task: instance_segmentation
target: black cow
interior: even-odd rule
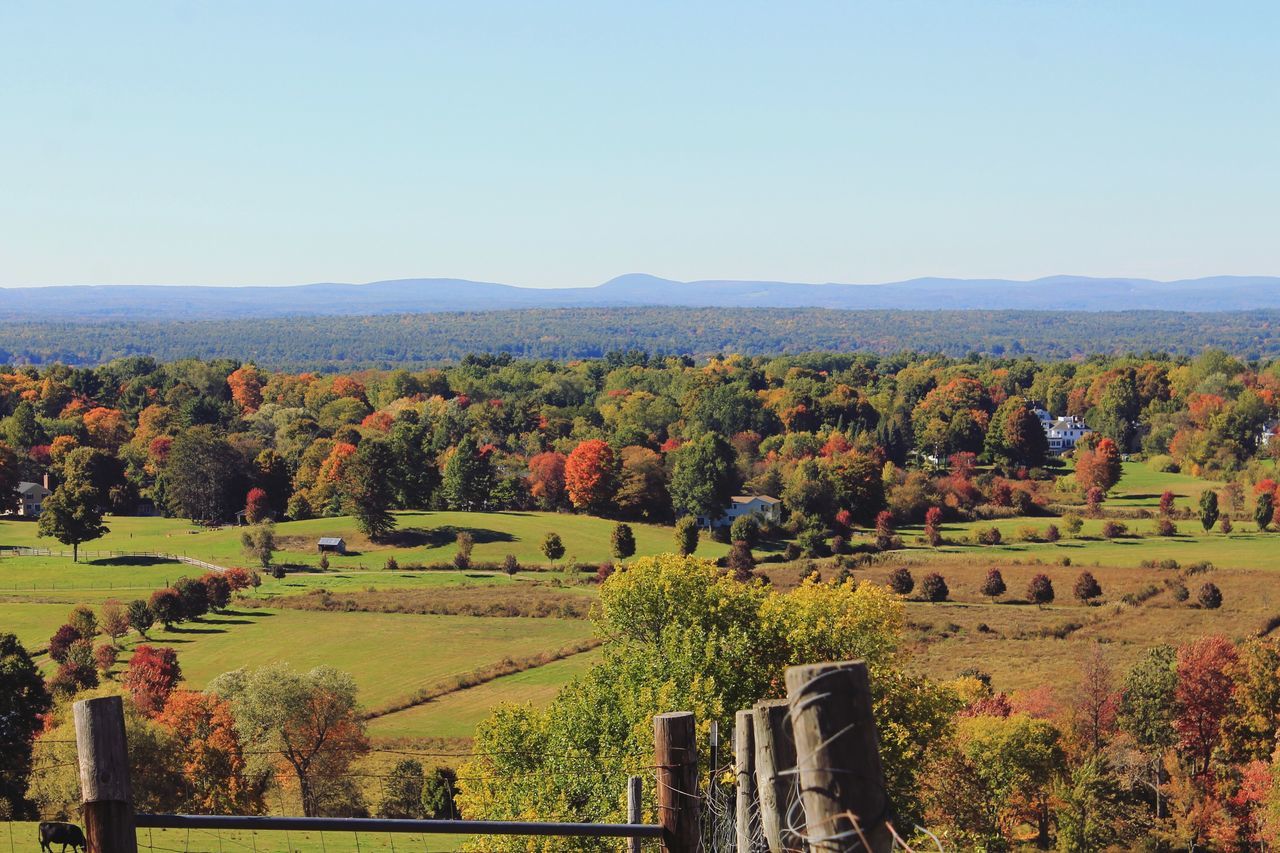
[[[65,853],[68,846],[74,849],[85,849],[87,840],[79,826],[70,823],[45,821],[40,823],[38,828],[40,845],[43,853],[52,853],[51,844],[62,844],[61,853]]]

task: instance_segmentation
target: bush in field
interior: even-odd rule
[[[753,570],[755,566],[755,561],[750,548],[746,541],[738,540],[733,543],[726,560],[726,565],[736,579],[740,581],[746,581],[751,579]]]
[[[1107,539],[1113,539],[1125,536],[1128,533],[1126,525],[1120,522],[1109,520],[1103,524],[1102,531],[1102,536]]]
[[[1177,525],[1169,517],[1161,517],[1157,522],[1155,528],[1156,535],[1163,537],[1170,537],[1178,535]]]
[[[105,677],[115,665],[118,657],[118,650],[113,644],[107,643],[103,643],[96,647],[94,654],[95,663],[99,672]]]
[[[942,510],[938,507],[934,506],[929,508],[926,513],[925,518],[924,533],[929,545],[936,548],[942,543],[941,527],[942,517]]]
[[[1274,500],[1271,492],[1265,492],[1257,496],[1257,501],[1255,509],[1255,521],[1259,530],[1265,532],[1272,523],[1275,512]]]
[[[894,570],[889,576],[887,585],[891,591],[900,595],[908,595],[914,590],[915,583],[911,573],[906,567],[901,567]]]
[[[619,523],[613,529],[611,536],[611,543],[613,556],[620,560],[633,556],[636,550],[636,543],[633,530],[629,524]]]
[[[182,597],[175,588],[170,587],[154,591],[150,597],[149,608],[154,617],[158,621],[167,629],[184,619],[184,614]]]
[[[849,554],[851,549],[845,537],[841,535],[836,535],[831,539],[830,548],[832,553],[837,556]]]
[[[1063,516],[1063,525],[1069,536],[1073,538],[1078,537],[1083,527],[1083,519],[1078,514],[1072,513],[1068,513]]]
[[[894,549],[895,540],[892,514],[887,509],[877,514],[875,522],[876,538],[876,547],[882,551]]]
[[[474,537],[467,531],[459,531],[455,539],[456,549],[453,561],[455,568],[462,570],[470,568],[471,564],[471,556],[474,543]]]
[[[797,543],[806,557],[818,557],[825,556],[827,549],[824,531],[815,527],[809,527],[800,532],[797,538]]]
[[[516,556],[512,554],[508,554],[504,558],[502,566],[502,570],[509,576],[513,576],[520,571],[520,565]]]
[[[785,562],[793,562],[801,556],[801,547],[794,542],[788,542],[785,546],[783,552],[783,558]]]
[[[384,563],[384,570],[389,571],[398,571],[400,567],[398,561],[393,554],[387,557]]]
[[[1229,516],[1223,515],[1219,523],[1220,532],[1224,535],[1230,535],[1233,531],[1233,525]]]
[[[1211,489],[1206,489],[1201,495],[1199,504],[1200,512],[1200,519],[1205,532],[1210,531],[1216,524],[1220,514],[1218,497],[1217,492]]]
[[[1041,541],[1041,532],[1038,528],[1028,525],[1019,528],[1017,532],[1017,539],[1026,542],[1032,543]]]
[[[1076,598],[1082,602],[1087,604],[1100,597],[1103,591],[1095,576],[1090,571],[1083,571],[1076,579],[1073,592]]]
[[[48,645],[48,654],[55,663],[62,663],[66,662],[70,648],[72,644],[83,639],[80,633],[72,625],[64,624],[58,628],[50,639]]]
[[[1053,602],[1055,595],[1051,580],[1047,575],[1041,573],[1034,576],[1030,581],[1027,588],[1027,598],[1030,602],[1040,606]]]
[[[999,569],[994,567],[988,570],[986,577],[980,590],[982,594],[994,600],[1004,594],[1007,590],[1006,584]]]
[[[1095,486],[1091,488],[1086,492],[1085,499],[1087,511],[1092,516],[1099,515],[1101,506],[1105,498],[1105,494],[1101,488]]]
[[[753,548],[758,544],[761,532],[759,522],[754,514],[740,516],[733,521],[730,530],[730,539],[734,542],[742,541],[747,543],[748,548]]]
[[[1206,609],[1217,609],[1222,606],[1223,597],[1219,588],[1211,582],[1206,582],[1200,589],[1197,597],[1200,606]]]
[[[1175,601],[1180,603],[1185,602],[1189,599],[1189,591],[1185,584],[1178,580],[1174,579],[1166,580],[1166,585]]]
[[[1161,495],[1159,502],[1159,511],[1162,516],[1171,516],[1174,510],[1175,495],[1170,491],[1166,490]]]
[[[1043,535],[1046,542],[1051,543],[1055,543],[1059,541],[1061,537],[1059,529],[1055,524],[1050,523],[1046,527]]]
[[[149,630],[155,622],[155,616],[147,602],[139,599],[130,602],[127,610],[129,626],[141,636],[145,638]]]
[[[925,600],[931,602],[939,602],[946,601],[949,595],[949,589],[942,575],[938,573],[930,573],[922,580],[921,591]]]
[[[691,516],[684,516],[676,522],[674,531],[677,553],[683,556],[691,555],[697,548],[699,536],[699,529],[695,518]]]
[[[979,530],[977,534],[978,541],[983,545],[994,546],[1001,544],[1002,540],[1002,535],[999,528],[993,526]]]

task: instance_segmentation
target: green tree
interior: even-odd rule
[[[1274,500],[1271,492],[1265,492],[1257,496],[1254,518],[1259,530],[1265,532],[1271,523],[1274,516]]]
[[[211,427],[201,425],[182,430],[174,440],[163,470],[165,499],[172,514],[200,522],[215,522],[230,518],[240,507],[240,499],[246,493],[243,460],[231,445]]]
[[[22,819],[35,817],[26,797],[27,780],[31,770],[34,739],[44,726],[42,716],[51,707],[51,699],[40,671],[27,651],[13,634],[1,633],[0,638],[0,808],[13,818]]]
[[[1088,853],[1108,849],[1119,840],[1120,830],[1126,820],[1127,806],[1123,790],[1104,757],[1093,757],[1074,767],[1053,788],[1058,804],[1055,813],[1058,829],[1058,849],[1067,853]]]
[[[272,759],[283,760],[294,774],[301,796],[303,814],[315,817],[331,794],[325,788],[346,775],[352,762],[369,749],[365,726],[357,701],[357,689],[353,677],[330,667],[318,667],[306,673],[291,670],[286,664],[276,663],[257,669],[238,669],[216,678],[209,686],[210,692],[230,701],[247,752],[254,752],[250,766],[262,774],[269,771]]]
[[[565,555],[565,547],[559,535],[554,532],[548,532],[544,537],[539,549],[547,559],[553,562],[555,562]]]
[[[99,538],[108,532],[108,528],[103,522],[105,510],[100,492],[93,484],[78,476],[68,476],[44,501],[37,526],[37,535],[41,537],[50,536],[63,544],[73,546],[73,562],[78,560],[78,545]]]
[[[1219,517],[1219,505],[1217,493],[1211,489],[1207,489],[1202,492],[1199,503],[1200,518],[1203,528],[1206,532],[1212,530]]]
[[[421,819],[426,817],[423,799],[426,778],[423,766],[418,760],[409,758],[397,762],[388,775],[384,783],[384,796],[378,812],[380,817],[396,819]]]
[[[725,439],[716,433],[705,433],[697,439],[687,443],[673,453],[674,463],[669,488],[676,513],[717,519],[729,504],[737,484],[733,449]]]
[[[985,451],[1000,465],[1033,467],[1042,465],[1048,454],[1048,444],[1044,429],[1029,402],[1024,397],[1012,396],[1000,405],[992,417],[985,441]]]
[[[390,509],[396,497],[388,474],[396,463],[389,444],[383,440],[367,439],[359,444],[356,451],[343,467],[343,481],[344,505],[348,513],[354,517],[358,529],[376,543],[382,541],[396,527],[396,520]]]
[[[139,599],[131,601],[127,611],[129,624],[141,637],[146,638],[147,632],[154,624],[155,616],[147,602]]]
[[[487,454],[481,453],[474,437],[468,434],[461,439],[449,457],[445,467],[441,488],[442,497],[448,509],[466,511],[478,511],[485,508],[493,483],[493,470]]]
[[[241,533],[241,541],[243,550],[257,560],[263,568],[270,568],[277,547],[275,537],[275,528],[272,523],[268,522],[254,527]]]
[[[730,528],[730,542],[744,542],[748,548],[753,548],[759,543],[760,533],[760,524],[756,514],[749,514],[736,517]]]
[[[636,543],[634,533],[629,524],[619,523],[613,529],[611,536],[612,553],[614,557],[621,560],[634,556],[636,549]]]
[[[674,533],[677,554],[684,556],[692,554],[697,550],[699,537],[699,529],[696,519],[691,516],[685,516],[676,521]]]
[[[1130,670],[1124,681],[1117,721],[1121,729],[1131,735],[1150,763],[1153,779],[1151,785],[1156,797],[1156,812],[1159,813],[1159,782],[1161,757],[1179,740],[1174,725],[1176,713],[1177,665],[1176,651],[1171,647],[1164,644],[1148,650]]]

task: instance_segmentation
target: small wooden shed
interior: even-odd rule
[[[345,554],[346,550],[345,539],[338,537],[323,537],[318,540],[317,547],[319,553],[330,553]]]

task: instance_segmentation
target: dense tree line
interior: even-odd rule
[[[289,370],[333,370],[413,368],[455,362],[476,351],[504,352],[520,358],[598,358],[617,348],[703,357],[726,351],[765,355],[824,350],[847,350],[888,354],[906,350],[932,351],[959,358],[971,353],[1058,359],[1127,352],[1168,351],[1192,356],[1208,345],[1249,360],[1280,355],[1280,312],[1269,310],[1205,313],[1149,311],[1099,312],[1037,311],[934,311],[651,307],[647,308],[541,309],[398,315],[270,318],[241,320],[72,323],[7,323],[0,327],[0,362],[92,365],[144,353],[168,361],[196,354],[206,359],[251,357],[261,366]]]
[[[931,520],[934,545],[940,520],[1032,513],[1056,503],[1083,503],[1093,513],[1118,478],[1123,453],[1144,453],[1154,466],[1233,479],[1223,493],[1224,518],[1241,520],[1274,506],[1277,488],[1261,461],[1280,441],[1262,441],[1276,421],[1280,390],[1280,363],[1244,363],[1216,350],[1191,358],[1125,356],[1074,362],[848,354],[716,358],[703,362],[629,352],[581,362],[520,361],[507,356],[470,356],[451,368],[328,375],[266,371],[248,363],[125,359],[95,368],[31,367],[0,373],[0,489],[50,473],[55,488],[40,522],[41,532],[73,545],[100,536],[107,512],[129,513],[148,508],[202,522],[228,521],[241,511],[249,522],[347,513],[374,541],[391,535],[395,508],[574,510],[632,520],[668,521],[681,516],[717,516],[736,492],[779,496],[788,512],[787,533],[819,542],[885,516],[884,547],[893,544],[892,524]],[[1074,477],[1058,479],[1036,409],[1085,418],[1095,429],[1075,450]]]

